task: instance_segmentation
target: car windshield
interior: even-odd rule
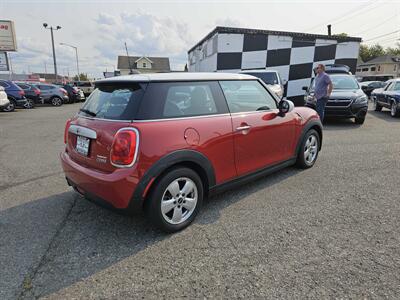
[[[126,120],[133,120],[139,103],[142,98],[145,89],[147,85],[146,84],[138,83],[122,84],[111,83],[98,86],[91,94],[81,109],[79,115],[94,117],[103,119]]]
[[[261,79],[267,84],[272,85],[277,84],[279,83],[278,79],[277,74],[276,72],[246,72],[243,74],[251,75]]]
[[[329,74],[330,77],[333,85],[333,89],[336,90],[350,90],[359,89],[358,83],[354,77],[346,74]],[[314,90],[315,86],[315,80],[313,80],[312,85],[312,90]]]

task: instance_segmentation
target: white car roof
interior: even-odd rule
[[[273,73],[280,73],[276,70],[270,69],[246,69],[248,70],[243,70],[239,73],[245,73],[249,72],[254,73],[268,73],[266,72]]]
[[[114,82],[133,81],[140,82],[163,81],[193,81],[216,80],[240,80],[259,79],[255,77],[250,75],[230,73],[222,73],[215,72],[211,73],[205,72],[184,72],[176,73],[173,72],[169,73],[156,73],[136,74],[128,75],[113,77],[96,81],[96,83]]]

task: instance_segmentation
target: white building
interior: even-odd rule
[[[217,27],[188,51],[188,72],[237,72],[248,69],[261,69],[270,68],[278,71],[283,79],[288,81],[284,95],[299,105],[303,104],[304,95],[303,86],[309,85],[313,74],[313,69],[318,63],[329,64],[347,64],[355,74],[361,38],[309,34],[305,33],[287,32],[225,27]]]

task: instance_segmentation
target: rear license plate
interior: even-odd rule
[[[85,156],[88,156],[89,149],[90,139],[87,138],[82,136],[77,136],[76,151],[81,154]]]

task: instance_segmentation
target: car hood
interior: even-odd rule
[[[374,93],[382,93],[384,90],[384,88],[378,88],[376,89],[375,89],[371,92]]]
[[[331,98],[335,99],[336,98],[343,98],[354,99],[365,95],[363,91],[360,89],[356,89],[354,90],[333,90],[330,97]]]

